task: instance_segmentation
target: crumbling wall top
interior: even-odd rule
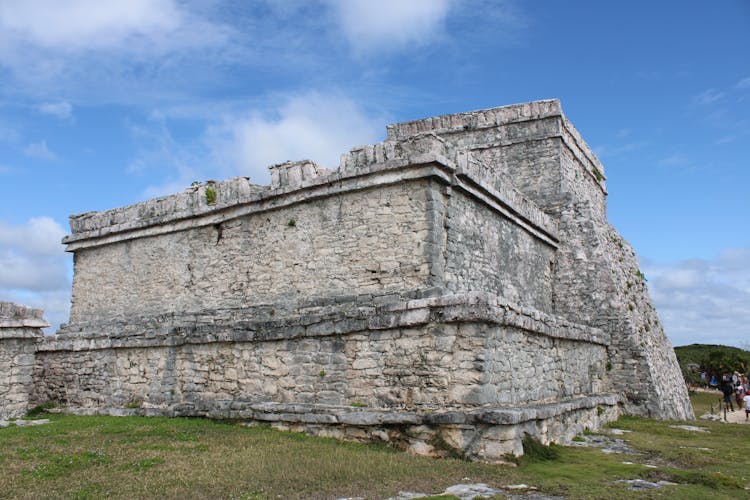
[[[563,116],[562,108],[559,99],[550,99],[468,112],[440,116],[393,124],[387,126],[387,137],[391,140],[400,140],[422,134],[434,133],[438,134],[454,132],[462,132],[466,130],[488,128],[516,122],[540,119],[555,116]]]
[[[0,329],[5,328],[44,328],[50,326],[43,318],[43,310],[28,307],[16,304],[10,302],[0,301]]]

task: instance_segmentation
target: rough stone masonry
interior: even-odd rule
[[[424,455],[457,454],[473,459],[500,461],[509,453],[521,454],[524,432],[547,442],[565,443],[584,429],[595,429],[622,413],[672,419],[693,418],[681,373],[648,294],[632,248],[606,221],[605,169],[563,114],[558,100],[548,100],[389,125],[385,142],[352,149],[334,171],[305,160],[271,166],[271,186],[252,185],[246,177],[195,185],[178,194],[112,210],[71,216],[71,234],[63,240],[75,258],[70,323],[36,346],[30,405],[54,400],[79,413],[209,416],[271,423],[277,427],[354,440],[383,440]]]

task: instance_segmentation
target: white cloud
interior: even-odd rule
[[[53,332],[61,322],[67,321],[70,302],[70,277],[72,273],[70,256],[65,253],[61,240],[66,232],[58,223],[49,217],[34,217],[22,225],[14,225],[0,220],[0,299],[45,309],[45,319],[53,325],[48,332]]]
[[[11,290],[34,292],[67,290],[69,281],[66,258],[61,240],[65,233],[61,226],[49,217],[37,217],[29,220],[25,225],[17,226],[0,221],[0,290],[7,292]]]
[[[46,143],[46,140],[43,140],[37,143],[32,143],[26,146],[23,151],[26,156],[46,160],[53,160],[58,157],[51,151],[49,149]]]
[[[0,248],[13,248],[21,251],[26,254],[48,256],[60,254],[63,249],[61,239],[66,235],[66,231],[55,221],[49,217],[36,217],[30,219],[25,226],[16,226],[0,221]]]
[[[452,3],[451,0],[380,0],[376,2],[369,0],[328,0],[334,10],[337,22],[355,52],[363,53],[386,51],[403,48],[412,45],[422,45],[430,42],[440,36]]]
[[[718,343],[738,346],[750,337],[750,247],[727,250],[713,260],[695,259],[665,264],[645,262],[644,270],[649,279],[649,288],[668,335],[675,345],[694,343]]]
[[[138,147],[138,153],[127,169],[134,175],[141,175],[146,171],[151,178],[158,174],[162,179],[144,189],[143,197],[147,198],[179,192],[195,181],[224,178],[241,175],[250,177],[252,182],[258,184],[270,184],[269,166],[286,161],[308,159],[328,168],[337,168],[342,154],[357,146],[379,142],[385,134],[386,116],[369,114],[356,101],[344,96],[310,92],[303,94],[267,97],[264,102],[277,102],[276,108],[245,107],[243,111],[227,112],[205,128],[200,144],[182,145],[172,137],[166,118],[155,112],[147,123],[130,127],[131,134]]]
[[[133,37],[167,33],[176,29],[181,21],[181,14],[174,0],[136,0],[103,2],[99,0],[70,0],[62,2],[57,0],[25,0],[21,2],[11,0],[0,2],[0,30],[5,32],[7,38],[58,51],[74,51],[116,47],[126,43]]]
[[[7,301],[27,306],[44,310],[43,318],[51,325],[43,330],[48,334],[52,334],[57,331],[61,323],[68,323],[71,300],[71,294],[70,287],[68,286],[64,289],[49,291],[31,292],[23,290],[5,290],[0,287],[0,301]]]
[[[252,110],[240,115],[225,117],[222,123],[210,127],[206,133],[206,140],[215,164],[231,167],[229,174],[251,176],[254,183],[268,183],[267,166],[289,160],[311,159],[322,166],[334,169],[338,166],[340,155],[359,145],[378,142],[384,133],[385,118],[369,116],[357,103],[348,98],[311,92],[306,94],[282,98],[279,108],[268,112]]]
[[[52,102],[40,104],[36,109],[41,113],[50,115],[63,120],[68,120],[72,118],[73,105],[66,101],[61,101],[59,102]]]
[[[130,101],[147,98],[146,89],[163,97],[174,84],[161,81],[161,86],[149,87],[153,80],[161,80],[167,75],[176,82],[200,80],[201,74],[186,75],[182,61],[189,59],[192,64],[199,60],[215,61],[234,48],[229,42],[234,31],[227,26],[211,22],[199,14],[194,14],[190,9],[199,10],[204,5],[171,0],[132,0],[122,1],[78,0],[26,0],[22,1],[0,0],[0,69],[7,68],[4,84],[13,96],[18,93],[36,97],[63,93],[75,99],[87,100]],[[221,51],[212,50],[221,46]]]

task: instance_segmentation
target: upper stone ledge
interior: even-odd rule
[[[148,228],[188,222],[195,226],[217,223],[229,218],[244,215],[242,208],[270,206],[277,207],[284,205],[284,200],[295,203],[304,200],[306,191],[315,192],[317,196],[330,196],[350,188],[362,188],[363,184],[374,183],[373,177],[379,175],[387,177],[392,182],[414,178],[408,175],[392,176],[393,172],[417,169],[428,166],[436,167],[445,171],[444,176],[450,176],[455,169],[453,162],[439,155],[427,153],[411,155],[407,158],[394,158],[386,161],[345,169],[327,170],[308,160],[289,162],[271,166],[272,182],[271,186],[250,185],[248,177],[239,177],[219,182],[213,180],[195,184],[180,193],[100,212],[91,212],[70,216],[71,234],[63,238],[62,243],[77,247],[86,240],[98,241],[113,235],[126,233],[131,235]],[[422,176],[432,175],[429,172],[422,172]]]
[[[119,234],[126,238],[136,237],[159,226],[190,223],[196,225],[215,223],[236,216],[242,208],[272,204],[283,205],[285,200],[302,201],[306,192],[316,191],[316,196],[334,193],[330,190],[326,191],[325,186],[344,181],[350,184],[359,177],[363,182],[375,174],[428,164],[440,165],[452,172],[461,154],[469,146],[461,141],[457,144],[437,134],[483,129],[553,117],[561,117],[560,127],[552,127],[539,133],[560,135],[582,157],[587,158],[591,170],[603,174],[603,169],[581,137],[564,117],[559,100],[552,99],[401,123],[388,126],[388,138],[382,143],[354,148],[342,156],[339,168],[332,170],[325,169],[308,160],[286,162],[270,166],[271,185],[255,185],[245,176],[222,181],[209,181],[194,184],[179,193],[105,211],[78,214],[70,217],[71,234],[62,239],[69,251],[111,240],[113,236]],[[554,227],[535,212],[541,212],[534,204],[516,193],[503,202],[510,204],[524,217],[543,228],[547,233],[554,234]],[[533,135],[514,140],[530,140]],[[493,181],[491,187],[498,187]]]
[[[392,140],[400,140],[424,134],[437,134],[489,128],[511,123],[540,119],[555,116],[563,116],[562,108],[559,99],[549,99],[468,112],[458,113],[387,125],[387,139]]]
[[[112,232],[125,231],[141,227],[162,223],[167,221],[192,217],[218,209],[255,199],[270,187],[250,184],[248,177],[238,177],[219,182],[211,180],[201,183],[195,183],[180,193],[153,199],[143,202],[99,212],[89,212],[70,216],[69,220],[72,234],[62,239],[65,244],[83,238],[102,236],[100,229],[107,228],[107,233]]]
[[[43,328],[51,326],[43,318],[43,310],[28,307],[8,302],[0,301],[0,328]]]

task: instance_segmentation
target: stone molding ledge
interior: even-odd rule
[[[556,225],[549,216],[517,191],[498,191],[464,169],[458,177],[455,163],[437,153],[425,153],[356,168],[338,170],[302,180],[298,183],[275,188],[254,186],[255,190],[241,184],[249,182],[243,177],[212,184],[219,198],[215,205],[208,205],[194,188],[178,194],[112,210],[75,215],[69,219],[73,233],[62,239],[69,251],[218,224],[236,218],[357,191],[422,179],[434,179],[443,184],[456,186],[475,196],[477,186],[482,188],[482,200],[499,210],[509,219],[536,237],[556,246],[558,241]]]
[[[141,408],[129,408],[111,407],[105,408],[89,407],[69,408],[64,411],[72,414],[83,415],[197,417],[224,419],[238,419],[273,422],[358,426],[406,425],[516,425],[530,421],[547,419],[582,409],[591,409],[601,406],[613,407],[623,402],[622,396],[615,394],[599,394],[546,403],[507,407],[490,406],[459,409],[448,408],[415,410],[342,406],[313,404],[264,402],[255,402],[236,400],[218,400],[162,406],[146,405]]]
[[[549,337],[597,344],[608,346],[611,339],[600,329],[574,323],[533,309],[512,304],[493,294],[482,292],[466,293],[410,300],[379,306],[350,307],[345,303],[325,314],[308,314],[301,310],[296,316],[270,320],[246,319],[254,317],[253,310],[207,311],[202,314],[170,317],[157,326],[147,318],[141,322],[88,324],[80,325],[81,331],[45,338],[38,351],[81,351],[116,348],[169,347],[190,344],[207,344],[221,342],[256,342],[350,334],[360,332],[421,327],[431,324],[452,323],[482,323],[514,327],[524,331]]]
[[[9,302],[0,301],[0,338],[28,338],[42,335],[42,332],[30,331],[21,331],[24,329],[39,329],[49,327],[49,323],[43,319],[43,310],[39,309],[35,309]]]

